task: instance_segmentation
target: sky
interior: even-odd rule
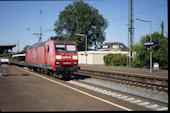
[[[42,26],[42,41],[46,41],[52,36],[56,36],[56,34],[53,30],[55,26],[54,25],[55,21],[58,20],[61,11],[63,11],[68,4],[73,4],[74,0],[53,0],[51,1],[0,1],[0,45],[11,44],[17,44],[17,46],[12,49],[12,52],[22,51],[26,45],[32,45],[38,42],[38,36],[32,34],[36,33],[40,33],[40,26]],[[108,26],[105,31],[106,35],[106,40],[103,42],[120,42],[128,46],[128,1],[130,0],[84,0],[84,2],[97,9],[98,9],[99,13],[103,15],[103,16],[108,22]],[[158,16],[162,22],[164,20],[164,34],[167,38],[168,34],[168,8],[167,10],[168,5],[167,0],[133,0],[134,6],[134,44],[140,42],[141,36],[145,36],[146,34],[150,35],[150,22],[146,22],[135,19],[136,18],[140,18],[152,21],[152,32],[159,32],[160,27],[161,23],[156,17]],[[39,13],[42,9],[42,14]]]

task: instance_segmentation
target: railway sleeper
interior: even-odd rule
[[[161,85],[159,84],[166,86],[168,86],[168,81],[158,79],[154,79],[155,84]]]

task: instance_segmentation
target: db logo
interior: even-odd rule
[[[32,55],[33,58],[36,58],[37,57],[37,53],[35,52],[33,52]]]

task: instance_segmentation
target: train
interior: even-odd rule
[[[48,74],[51,76],[53,76],[59,78],[70,79],[71,75],[75,72],[81,68],[78,65],[78,51],[77,46],[75,41],[68,41],[56,40],[52,39],[41,43],[37,43],[33,45],[28,47],[26,50],[26,54],[25,59],[27,67],[28,68],[31,70],[42,73]]]

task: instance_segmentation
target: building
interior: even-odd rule
[[[26,54],[15,54],[17,55],[13,55],[11,56],[15,59],[13,60],[21,61],[25,61],[25,58]]]
[[[129,51],[87,51],[87,56],[85,55],[85,51],[82,51],[78,52],[78,60],[79,64],[87,64],[85,63],[92,65],[104,65],[104,58],[103,60],[104,56],[105,56],[110,53],[115,54],[126,54],[124,55],[129,56]],[[133,52],[132,57],[134,57],[136,53],[137,52]]]
[[[99,51],[122,51],[127,49],[127,47],[122,43],[118,42],[114,42],[112,43],[104,43],[99,49]]]

